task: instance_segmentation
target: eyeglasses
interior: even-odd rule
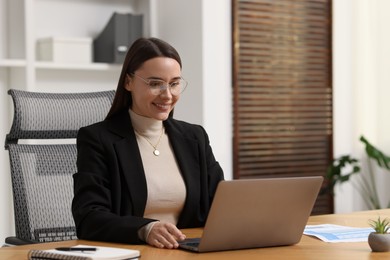
[[[150,79],[148,80],[141,77],[134,73],[130,74],[134,76],[135,76],[142,80],[143,81],[148,85],[150,90],[153,95],[159,95],[169,88],[170,92],[173,96],[176,96],[180,94],[184,91],[188,84],[183,78],[180,78],[176,79],[170,83],[168,83],[162,80],[156,79]]]

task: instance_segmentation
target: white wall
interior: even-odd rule
[[[13,205],[11,187],[11,183],[8,154],[4,149],[5,134],[9,131],[10,124],[8,123],[10,120],[10,111],[7,109],[1,109],[0,112],[0,154],[0,247],[6,236],[14,233],[13,222]],[[9,104],[9,106],[3,106],[6,107],[11,106],[9,98],[7,94],[6,95],[7,87],[0,85],[0,104]],[[7,77],[7,72],[0,69],[0,77]]]
[[[345,154],[351,154],[359,158],[364,158],[364,145],[358,140],[362,134],[374,145],[386,153],[390,155],[390,123],[389,116],[390,104],[389,99],[390,95],[390,77],[389,73],[390,65],[390,52],[388,47],[390,43],[390,37],[388,32],[390,1],[384,0],[345,0],[341,1],[333,1],[333,25],[334,35],[333,39],[334,59],[333,69],[334,85],[334,153],[335,157]],[[365,209],[359,193],[348,184],[337,187],[336,191],[335,212],[347,212]],[[390,196],[388,187],[390,183],[390,173],[380,172],[377,180],[379,189],[386,204],[389,200]]]
[[[8,82],[9,74],[8,69],[0,68],[0,104],[2,105],[0,111],[0,247],[6,236],[13,233],[13,218],[11,184],[8,155],[4,148],[5,135],[9,131],[10,123],[10,109],[11,104],[7,92],[7,87],[3,82]],[[5,32],[7,23],[6,14],[8,10],[8,6],[4,1],[0,1],[0,30]],[[7,39],[4,37],[0,37],[0,53],[4,53],[8,48]]]
[[[203,7],[202,11],[203,23],[202,22],[203,39],[202,44],[203,48],[203,64],[202,69],[204,74],[202,85],[204,89],[203,95],[204,105],[203,117],[204,119],[204,125],[210,136],[212,146],[216,157],[224,170],[226,179],[231,179],[233,175],[232,169],[233,169],[232,160],[233,156],[232,147],[233,134],[232,111],[232,43],[231,25],[232,23],[231,14],[231,1],[225,0],[203,0]]]
[[[380,145],[384,152],[388,155],[390,154],[390,82],[390,38],[389,27],[390,21],[389,17],[390,1],[384,0],[380,0],[378,4],[376,20],[377,32],[377,36],[380,37],[376,42],[377,56],[380,58],[376,61],[377,79],[377,91],[378,95],[377,100],[378,103],[376,112],[377,116],[377,136],[378,136],[376,144]],[[390,174],[387,172],[382,172],[382,181],[378,180],[378,188],[384,195],[383,205],[389,205],[390,197],[390,191],[389,187],[390,181]]]
[[[175,109],[175,117],[190,122],[200,124],[204,126],[209,135],[211,145],[215,156],[224,170],[226,179],[232,179],[232,100],[231,96],[232,90],[231,59],[231,3],[227,0],[200,1],[186,0],[165,0],[156,2],[156,36],[166,40],[176,47],[181,56],[183,64],[183,76],[189,81],[189,85],[183,94]]]

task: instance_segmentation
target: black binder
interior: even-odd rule
[[[123,63],[125,56],[130,45],[138,38],[142,37],[143,25],[143,14],[137,15],[126,13],[119,13],[115,12],[112,16],[103,30],[93,41],[94,62],[117,63]]]

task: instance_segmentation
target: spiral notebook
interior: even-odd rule
[[[134,259],[138,259],[140,256],[140,251],[138,250],[126,249],[109,247],[95,246],[82,245],[78,245],[71,248],[75,250],[80,249],[80,251],[62,251],[57,249],[41,250],[30,250],[28,254],[28,259],[33,260],[53,259],[74,260],[113,260]],[[87,250],[83,251],[82,248],[92,248],[97,250],[91,251]]]

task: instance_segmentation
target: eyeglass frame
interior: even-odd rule
[[[169,90],[172,96],[177,96],[184,92],[184,91],[188,85],[188,83],[184,78],[180,76],[178,79],[179,79],[185,83],[185,86],[181,88],[182,90],[177,94],[173,94],[172,91],[172,87],[171,85],[176,82],[169,83],[163,80],[159,79],[146,79],[134,73],[127,74],[133,76],[134,76],[140,79],[149,86],[149,90],[150,90],[152,94],[157,96],[164,92],[164,91],[168,89],[168,85],[169,86]],[[152,92],[153,90],[149,83],[152,81],[157,81],[162,83],[163,84],[159,85],[159,91],[161,91],[157,94],[155,94]]]

